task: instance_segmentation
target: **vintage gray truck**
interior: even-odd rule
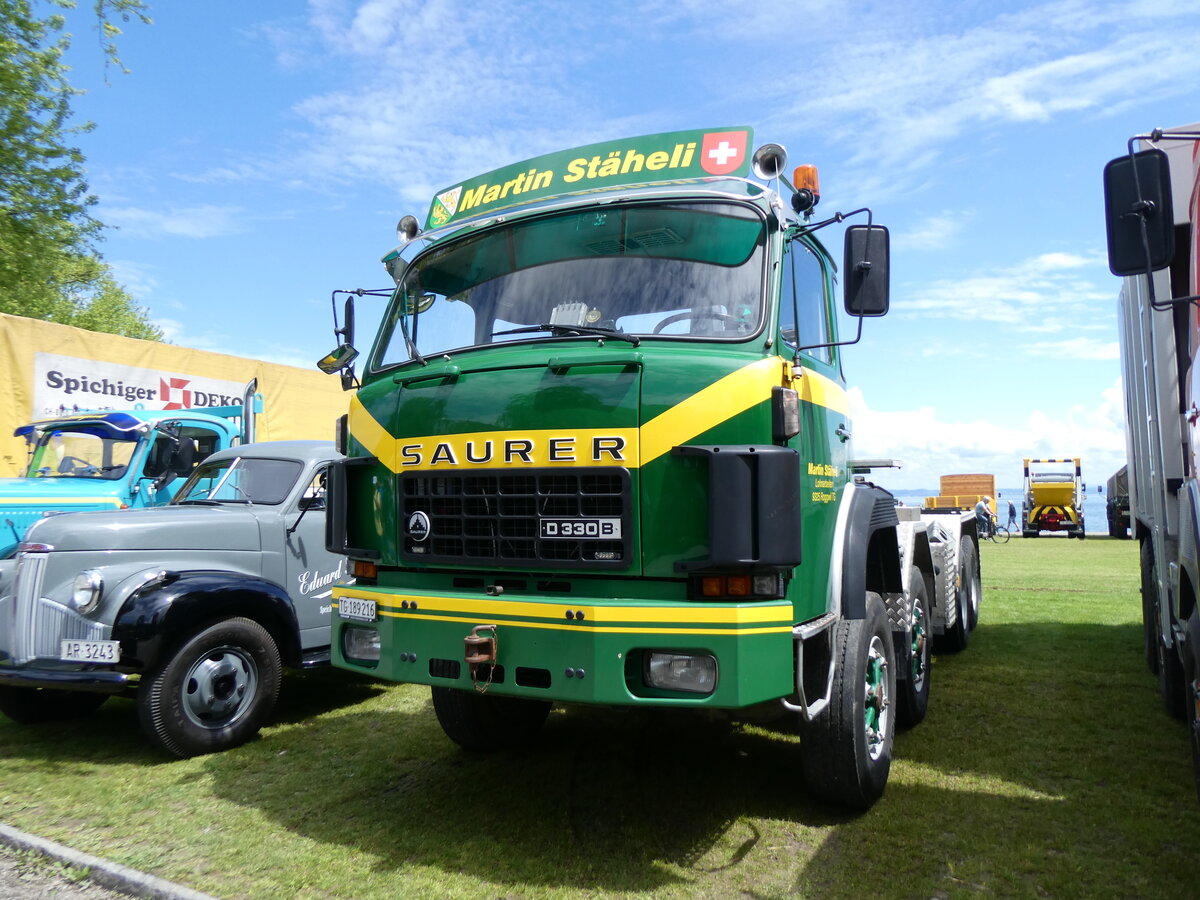
[[[141,726],[150,740],[172,755],[183,757],[226,749],[250,739],[268,719],[278,696],[282,666],[308,667],[329,661],[331,589],[347,579],[344,559],[325,550],[325,489],[327,468],[340,456],[327,441],[287,441],[250,444],[214,453],[195,469],[168,506],[143,510],[85,512],[43,519],[32,525],[14,560],[0,560],[0,711],[20,724],[73,718],[93,712],[112,694],[135,695]]]

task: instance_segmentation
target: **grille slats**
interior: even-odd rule
[[[106,640],[109,636],[112,626],[87,619],[64,606],[41,596],[48,558],[46,553],[22,553],[19,558],[13,596],[5,601],[10,608],[0,610],[0,639],[9,650],[13,664],[21,665],[38,658],[59,658],[61,640]]]
[[[630,558],[630,476],[624,468],[565,470],[538,469],[517,473],[503,472],[456,475],[404,474],[400,494],[400,523],[408,523],[413,515],[423,513],[429,520],[429,536],[422,541],[410,531],[402,541],[405,559],[444,562],[518,563],[589,566],[625,566]],[[592,527],[600,520],[620,523],[620,537],[547,537],[543,532],[543,521]]]

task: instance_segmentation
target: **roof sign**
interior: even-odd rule
[[[745,176],[749,169],[749,149],[753,132],[747,126],[715,130],[681,131],[603,142],[541,156],[483,174],[438,193],[431,204],[425,228],[437,228],[453,222],[554,195],[608,189],[630,184],[709,176]]]

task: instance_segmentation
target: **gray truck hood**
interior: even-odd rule
[[[261,541],[257,514],[251,507],[169,506],[165,507],[113,512],[82,512],[42,519],[27,531],[24,541],[48,544],[56,551],[110,550],[166,550],[179,549],[260,551]],[[271,508],[259,508],[267,515],[277,515]]]

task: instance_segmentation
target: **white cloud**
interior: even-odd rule
[[[891,247],[894,252],[902,252],[942,250],[952,245],[962,230],[967,215],[953,212],[943,212],[919,221],[905,231],[893,231],[891,235]]]
[[[1053,342],[1037,342],[1026,345],[1025,354],[1049,360],[1066,359],[1095,360],[1117,360],[1119,356],[1119,347],[1116,340],[1108,341],[1084,337],[1079,337]]]
[[[133,207],[104,207],[102,215],[107,223],[121,229],[128,235],[147,238],[170,237],[201,238],[220,237],[244,232],[245,211],[241,208],[229,206],[201,205],[160,211]]]
[[[1092,403],[1074,403],[1058,416],[1034,407],[1017,426],[998,425],[985,418],[951,420],[929,406],[887,411],[871,409],[858,388],[849,389],[854,425],[854,453],[860,457],[889,457],[904,460],[905,468],[878,479],[883,485],[900,489],[936,489],[940,475],[966,473],[994,474],[1000,487],[1020,484],[1023,458],[1082,457],[1086,476],[1094,482],[1105,479],[1125,462],[1124,421],[1120,379],[1101,391]]]
[[[987,322],[1040,333],[1052,333],[1075,328],[1080,320],[1095,325],[1097,319],[1114,315],[1114,294],[1103,260],[1076,254],[1047,253],[1019,261],[1006,269],[960,278],[943,278],[924,284],[902,286],[896,289],[898,310],[964,321]]]

